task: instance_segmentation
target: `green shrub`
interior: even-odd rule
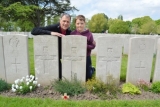
[[[82,83],[82,82],[78,80],[75,78],[74,78],[70,81],[65,78],[62,80],[55,80],[52,85],[53,85],[53,87],[54,89],[62,94],[67,93],[67,95],[72,95],[70,96],[81,94],[85,92],[86,90],[86,89]]]
[[[94,78],[92,79],[91,79],[86,82],[86,86],[87,90],[91,91],[93,93],[99,93],[107,91],[106,90],[106,84],[105,84],[100,80]]]
[[[92,78],[94,79],[91,79],[86,82],[86,86],[87,90],[88,90],[92,93],[96,94],[102,99],[112,99],[116,97],[117,92],[119,92],[119,88],[115,85],[115,83],[110,81],[110,82],[106,84],[100,80],[98,79]]]
[[[138,94],[141,94],[141,92],[139,88],[134,85],[130,83],[125,83],[124,85],[123,83],[122,90],[123,93]]]
[[[11,85],[9,84],[5,81],[1,79],[0,80],[0,92],[10,89]]]
[[[25,94],[30,92],[34,90],[41,85],[39,83],[38,85],[37,79],[39,78],[36,78],[32,75],[28,76],[28,75],[25,77],[23,77],[20,79],[15,80],[15,84],[12,84],[12,91],[17,93],[18,94]]]
[[[160,81],[158,81],[153,83],[152,83],[151,87],[151,91],[155,93],[160,93]]]

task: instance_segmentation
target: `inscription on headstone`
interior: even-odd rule
[[[35,73],[36,75],[39,79],[39,83],[43,85],[48,85],[52,82],[50,81],[54,81],[54,79],[58,79],[59,78],[58,59],[58,37],[54,36],[45,35],[41,36],[35,36],[34,39],[34,51],[35,67]]]
[[[80,36],[74,35],[76,36],[67,36],[62,38],[62,77],[66,78],[66,79],[70,80],[74,78],[75,78],[84,82],[86,78],[86,37]]]

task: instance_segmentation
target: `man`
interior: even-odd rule
[[[69,28],[71,19],[71,16],[69,14],[63,13],[60,18],[60,22],[56,24],[51,25],[44,27],[39,27],[33,28],[33,31],[32,29],[31,34],[36,35],[49,35],[58,36],[58,47],[59,51],[58,49],[59,57],[59,77],[61,80],[62,76],[62,68],[60,60],[61,58],[62,53],[61,52],[61,37],[66,35],[70,35],[71,31]]]

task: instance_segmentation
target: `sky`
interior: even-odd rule
[[[109,18],[116,18],[120,15],[122,15],[124,21],[131,21],[135,18],[143,17],[146,16],[150,16],[153,20],[157,20],[160,19],[160,0],[70,0],[71,4],[71,6],[75,6],[79,11],[74,11],[73,15],[74,14],[78,15],[80,14],[84,15],[86,18],[91,19],[92,16],[98,13],[102,13],[106,14]]]

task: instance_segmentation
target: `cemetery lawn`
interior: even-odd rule
[[[63,101],[61,97],[62,95],[56,92],[49,86],[47,87],[46,85],[45,87],[41,86],[36,91],[29,93],[25,95],[17,95],[9,90],[10,91],[7,91],[0,93],[0,107],[22,107],[23,104],[23,107],[86,107],[107,107],[105,106],[114,107],[125,107],[123,106],[130,107],[140,107],[159,107],[160,103],[160,94],[155,94],[151,92],[142,92],[142,94],[140,95],[135,95],[125,94],[119,93],[115,99],[109,100],[111,99],[103,100],[102,100],[97,96],[88,92],[85,93],[77,96],[70,97],[69,101]],[[120,82],[121,83],[120,87],[125,82],[126,76],[127,66],[128,56],[126,55],[122,55],[121,71]],[[35,74],[34,67],[34,58],[33,43],[33,39],[29,39],[29,43],[28,41],[29,46],[29,50],[30,66],[30,73],[34,75]],[[96,66],[96,55],[92,55],[92,64],[95,68]],[[155,55],[153,61],[152,74],[153,74],[155,62]]]
[[[0,96],[0,107],[159,107],[160,103],[160,100],[144,100],[138,101],[132,100],[128,101],[122,100],[113,100],[109,101],[105,100],[93,101],[70,101],[58,100],[54,100],[46,98],[45,99],[35,98],[27,98],[11,97],[12,98]]]

